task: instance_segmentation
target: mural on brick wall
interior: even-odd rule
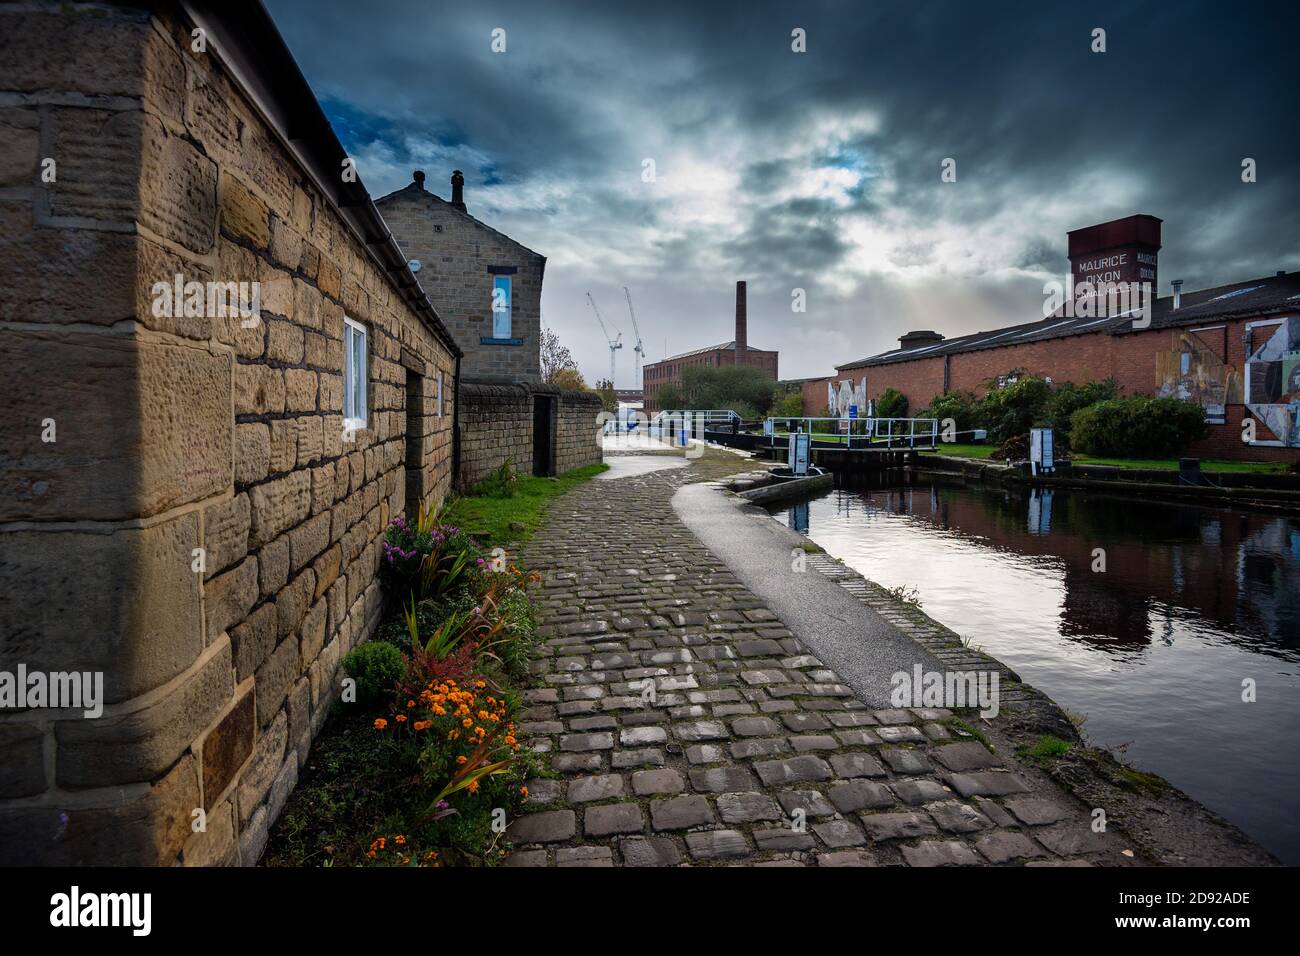
[[[1246,371],[1248,383],[1247,404],[1250,411],[1279,440],[1288,447],[1300,447],[1300,318],[1284,319],[1269,335],[1268,329],[1260,330],[1269,337],[1247,359]]]
[[[843,379],[838,384],[838,390],[836,383],[832,381],[827,383],[828,393],[828,417],[844,417],[848,415],[851,406],[857,406],[860,415],[865,416],[867,407],[866,388],[866,378],[862,377],[856,385],[849,379]]]
[[[1224,329],[1199,331],[1178,330],[1172,334],[1170,348],[1156,354],[1156,394],[1161,397],[1175,397],[1202,405],[1211,424],[1225,424],[1227,404],[1242,404],[1242,383],[1238,371],[1224,361]]]

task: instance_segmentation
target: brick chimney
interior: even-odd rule
[[[463,173],[459,170],[454,170],[451,177],[452,194],[451,195],[451,205],[461,211],[466,212],[466,207],[463,196],[464,178]]]
[[[1161,220],[1153,216],[1140,214],[1068,232],[1068,255],[1078,298],[1081,284],[1087,283],[1094,287],[1104,283],[1149,283],[1154,293],[1156,288],[1158,254],[1161,247]]]
[[[739,353],[747,350],[747,315],[746,282],[742,280],[736,282],[735,329],[735,351]],[[737,356],[737,364],[740,364],[739,354]]]
[[[899,338],[899,349],[910,349],[941,342],[945,339],[942,334],[929,330],[919,330],[909,332]]]
[[[425,189],[425,171],[417,169],[413,171],[413,181],[417,188],[422,191]]]

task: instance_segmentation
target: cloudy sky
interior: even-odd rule
[[[932,328],[951,336],[1041,317],[1044,280],[1064,278],[1066,230],[1139,212],[1164,219],[1160,294],[1180,276],[1189,290],[1300,268],[1300,88],[1295,78],[1295,3],[995,3],[862,0],[818,5],[745,2],[445,3],[391,0],[265,0],[373,196],[401,187],[422,167],[432,190],[447,199],[451,169],[464,170],[469,212],[548,257],[542,318],[569,345],[590,382],[607,373],[609,353],[584,296],[587,290],[629,344],[618,355],[618,386],[633,384],[632,333],[622,286],[630,287],[648,360],[732,339],[734,281],[749,280],[749,343],[779,350],[782,378],[828,374],[839,363],[888,350],[907,329]],[[1258,182],[1242,184],[1241,162],[1257,161]],[[956,160],[957,182],[941,183],[941,163]],[[806,53],[791,51],[793,29],[806,30]],[[795,288],[806,290],[807,312],[790,309]],[[1095,28],[1105,29],[1106,53],[1091,52]],[[504,29],[506,52],[492,52],[492,33]]]

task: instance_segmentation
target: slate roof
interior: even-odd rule
[[[546,257],[456,206],[413,181],[405,186],[382,196],[375,200],[376,206],[382,206],[388,202],[400,198],[425,198],[446,206],[475,225],[511,243],[529,255],[545,263]]]
[[[1198,325],[1234,318],[1300,311],[1300,273],[1290,273],[1240,282],[1182,294],[1179,309],[1174,311],[1172,295],[1159,298],[1154,302],[1150,326],[1134,328],[1131,315],[1105,317],[1085,316],[1068,317],[1060,312],[1044,319],[946,339],[941,342],[891,350],[838,366],[838,370],[884,365],[948,354],[960,353],[1094,333],[1119,335],[1150,330]]]
[[[670,356],[649,364],[654,365],[715,351],[734,351],[737,343],[733,340],[728,342],[701,348]],[[763,352],[774,351],[748,346],[745,351],[756,352]]]

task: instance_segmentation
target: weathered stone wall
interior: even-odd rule
[[[549,386],[520,384],[506,385],[462,382],[460,419],[461,441],[458,487],[468,489],[509,457],[518,473],[528,475],[534,472],[534,404],[539,398],[551,402],[554,474],[602,461],[597,418],[601,410],[599,397],[590,392],[562,391]]]
[[[461,405],[459,423],[461,433],[458,488],[468,490],[488,473],[501,466],[508,456],[519,474],[531,475],[533,471],[533,392],[527,385],[490,385],[462,381],[460,391]]]
[[[603,459],[600,445],[598,417],[602,410],[599,397],[590,393],[563,391],[559,396],[556,424],[556,438],[555,457],[557,474],[584,466],[598,463]]]
[[[386,197],[377,205],[404,253],[422,263],[417,278],[464,353],[462,374],[469,377],[496,378],[505,381],[536,382],[540,379],[540,304],[545,258],[463,212],[428,191],[408,188]],[[493,335],[492,307],[493,277],[491,268],[515,268],[512,278],[512,336],[518,343],[483,343]]]
[[[424,372],[411,427],[417,489],[436,498],[449,490],[454,359],[396,290],[212,55],[191,51],[190,28],[162,7],[152,14],[120,8],[0,6],[0,120],[6,145],[0,152],[0,359],[4,364],[0,401],[10,425],[0,440],[0,669],[103,671],[107,708],[98,720],[70,711],[0,711],[0,863],[254,864],[338,689],[339,659],[374,628],[382,604],[375,575],[383,526],[407,503],[407,378]],[[259,281],[261,321],[203,314],[175,319],[154,314],[155,282]],[[344,312],[369,327],[369,427],[345,437],[341,423]],[[54,182],[40,181],[40,160],[48,155],[58,163]],[[442,413],[430,402],[439,370],[445,378]]]

